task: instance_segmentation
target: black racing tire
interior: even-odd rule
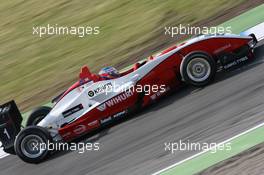
[[[216,73],[216,64],[214,59],[208,54],[204,52],[192,52],[184,57],[180,67],[180,71],[183,81],[189,84],[194,86],[201,87],[208,85],[214,78]]]
[[[47,147],[48,143],[52,143],[52,138],[49,133],[46,129],[38,126],[28,126],[21,131],[16,138],[14,145],[17,156],[24,161],[30,163],[39,163],[45,160],[48,156],[49,155],[49,151]]]
[[[27,123],[26,121],[26,126],[29,126],[36,125],[50,112],[52,108],[50,107],[42,106],[40,107],[39,107],[33,110],[29,117],[28,118]]]
[[[258,42],[257,38],[256,38],[255,34],[251,34],[248,36],[251,36],[253,40],[253,41],[256,45]]]
[[[255,55],[254,49],[255,51],[255,46],[257,45],[258,41],[255,35],[256,34],[250,34],[249,37],[250,35],[253,39],[254,44],[253,42],[254,47],[250,49],[250,52],[252,52],[248,54],[252,54],[253,59],[249,59],[252,61],[255,60],[256,56]],[[250,47],[250,46],[249,45],[249,47]]]
[[[4,151],[5,152],[9,154],[16,155],[14,147],[13,146],[9,148],[5,148],[3,149]]]

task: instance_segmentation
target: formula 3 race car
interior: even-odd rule
[[[131,69],[121,72],[118,78],[103,80],[97,75],[90,72],[87,66],[83,67],[79,76],[79,80],[66,91],[54,99],[54,104],[52,108],[48,107],[40,107],[34,110],[29,117],[26,126],[21,130],[22,117],[14,101],[9,102],[0,106],[0,139],[5,152],[18,155],[23,161],[31,163],[38,163],[44,160],[50,154],[48,149],[35,148],[42,143],[46,144],[49,142],[55,143],[62,142],[68,142],[125,116],[129,113],[144,107],[159,99],[167,93],[172,90],[178,89],[183,84],[187,84],[200,87],[208,85],[214,78],[217,71],[229,69],[242,63],[254,59],[254,48],[258,41],[258,37],[253,33],[245,33],[240,35],[226,34],[204,35],[193,38],[177,46],[173,46],[154,56],[149,57],[148,60],[136,63]]]

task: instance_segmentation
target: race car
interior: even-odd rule
[[[193,38],[179,45],[173,46],[154,56],[150,56],[147,60],[135,63],[133,67],[120,73],[111,68],[109,69],[115,71],[115,77],[107,78],[91,73],[87,66],[82,67],[78,81],[68,89],[53,100],[54,104],[52,108],[48,107],[40,107],[34,110],[29,117],[26,126],[21,130],[22,117],[14,101],[9,102],[0,106],[0,140],[5,151],[12,154],[15,154],[24,161],[30,163],[38,163],[47,158],[50,152],[48,149],[36,148],[36,145],[47,144],[47,143],[70,142],[75,139],[94,130],[109,124],[124,117],[129,113],[141,109],[157,100],[172,90],[176,90],[184,84],[187,84],[199,87],[205,86],[212,82],[217,71],[226,70],[245,62],[254,59],[254,48],[258,41],[257,37],[252,33],[245,35],[224,34],[204,35]]]

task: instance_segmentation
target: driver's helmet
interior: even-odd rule
[[[106,67],[100,70],[99,74],[102,78],[107,79],[112,79],[120,77],[120,75],[118,71],[118,70],[113,67],[109,66],[110,67]]]

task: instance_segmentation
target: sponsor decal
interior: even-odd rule
[[[86,131],[86,126],[84,125],[80,125],[76,127],[73,131],[74,133],[79,135],[80,134]]]
[[[111,121],[115,119],[117,119],[123,116],[127,113],[127,110],[123,110],[125,111],[122,111],[113,115],[100,120],[100,123],[103,124],[109,123]]]
[[[245,57],[238,59],[224,66],[224,69],[228,69],[229,68],[237,65],[248,60],[250,58],[246,57]]]
[[[62,113],[63,117],[65,118],[83,109],[83,105],[81,104],[78,105],[67,110]]]
[[[105,103],[107,107],[111,107],[120,103],[124,101],[133,95],[133,91],[128,91],[115,97],[111,99],[106,102]]]
[[[97,88],[93,90],[91,90],[88,92],[88,96],[91,97],[93,97],[101,93],[103,93],[110,89],[112,89],[113,86],[111,82],[108,83],[103,85],[102,85]]]
[[[124,116],[127,112],[127,110],[125,110],[123,111],[113,115],[113,118],[118,118]]]
[[[68,132],[62,135],[63,138],[67,137],[71,135],[71,132]]]
[[[89,126],[94,126],[98,124],[98,120],[96,120],[87,124]]]
[[[98,110],[101,111],[105,111],[107,107],[111,107],[120,103],[124,101],[133,95],[133,91],[128,91],[126,92],[121,94],[113,98],[102,104],[97,107]]]
[[[79,135],[85,132],[90,129],[97,127],[99,125],[99,121],[98,120],[94,120],[96,121],[93,121],[85,125],[83,124],[79,125],[74,128],[72,132],[70,131],[62,135],[63,138],[71,136],[72,134],[76,134]],[[113,115],[100,120],[100,124],[103,125],[104,125],[110,122],[114,119],[117,119],[124,116],[129,111],[125,110],[123,111],[122,111]]]
[[[100,121],[96,120],[94,121],[93,121],[89,123],[86,125],[81,124],[81,125],[76,126],[74,130],[73,128],[73,132],[70,131],[62,135],[63,139],[65,137],[68,137],[72,135],[73,133],[78,135],[83,133],[87,131],[89,128],[92,129],[91,127],[95,127],[100,123],[98,122]]]
[[[100,111],[104,111],[106,108],[106,104],[104,102],[103,104],[98,106],[97,109]]]
[[[100,120],[100,123],[103,124],[110,122],[112,119],[111,115],[110,117],[105,118]]]
[[[95,95],[93,91],[89,91],[88,94],[89,97],[93,97]]]
[[[226,45],[222,47],[221,47],[218,49],[214,51],[214,55],[215,54],[219,53],[231,47],[231,44],[230,43]]]
[[[158,91],[158,92],[153,94],[153,95],[150,96],[152,100],[154,100],[159,97],[161,96],[166,92],[170,90],[170,88],[168,87],[163,90]]]

